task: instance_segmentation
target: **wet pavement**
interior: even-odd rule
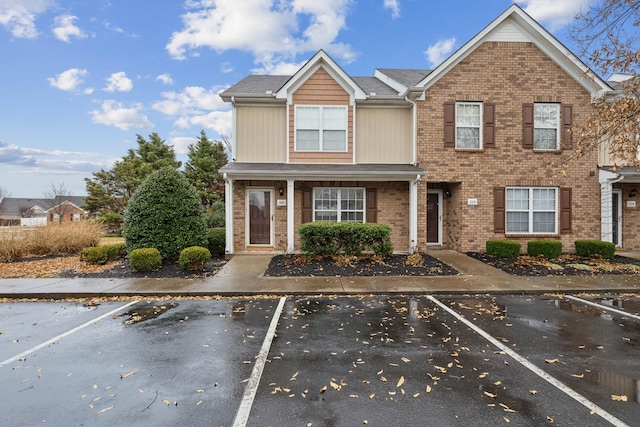
[[[102,302],[98,305],[66,302],[11,302],[0,304],[0,373],[1,425],[235,425],[263,426],[446,425],[636,425],[640,416],[639,390],[640,370],[640,298],[615,294],[566,296],[552,295],[469,294],[465,295],[423,295],[307,296]]]

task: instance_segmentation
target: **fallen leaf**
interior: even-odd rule
[[[491,393],[487,391],[484,391],[484,394],[489,397],[491,398],[495,398],[498,396],[495,394]]]
[[[545,359],[545,362],[549,364],[558,363],[561,361],[558,359]]]
[[[418,392],[412,395],[414,396],[411,397],[416,398],[420,396],[420,393]]]
[[[573,377],[578,378],[584,378],[584,374],[571,374]]]
[[[627,396],[625,395],[611,395],[611,400],[616,401],[628,402],[627,401]]]
[[[510,423],[510,419],[506,417],[503,417],[503,419],[504,419],[506,423]]]
[[[99,413],[103,413],[108,411],[114,408],[114,406],[110,406],[108,407],[103,409],[97,412]]]
[[[535,395],[537,394],[537,391],[535,390],[530,390],[530,394]]]
[[[165,399],[164,398],[163,403],[165,403],[166,405],[170,405],[170,401]]]
[[[341,386],[332,381],[330,381],[330,386],[334,389],[338,391],[341,389]]]
[[[411,360],[405,357],[402,357],[401,360],[406,363],[409,363],[410,361]]]
[[[405,381],[404,376],[401,376],[397,383],[396,387],[399,388],[404,382]]]
[[[373,399],[375,397],[375,393],[371,393],[369,396],[369,399]]]
[[[430,393],[432,389],[428,384],[426,387],[426,393]]]
[[[132,375],[137,371],[135,370],[133,370],[124,374],[121,374],[120,377],[122,379],[126,378]]]
[[[320,389],[320,393],[325,393],[327,389],[327,386],[326,385],[324,386]]]

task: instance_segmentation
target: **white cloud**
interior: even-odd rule
[[[102,90],[109,92],[129,92],[133,88],[133,84],[131,80],[126,77],[126,72],[118,72],[112,74],[107,80],[107,86]]]
[[[434,67],[438,65],[442,62],[447,58],[454,48],[456,40],[455,38],[451,38],[440,40],[433,45],[429,46],[425,52],[424,52],[431,66]]]
[[[400,8],[399,1],[397,0],[384,0],[384,6],[386,9],[390,9],[392,13],[392,16],[394,19],[399,17],[400,15]]]
[[[44,13],[55,4],[53,0],[2,0],[0,3],[0,22],[7,30],[11,32],[12,36],[18,38],[37,38],[39,33],[35,23],[37,15]]]
[[[115,127],[122,130],[139,129],[148,129],[153,128],[153,124],[148,119],[145,115],[141,113],[142,108],[142,104],[133,104],[128,107],[113,100],[106,100],[101,104],[101,109],[91,111],[92,119],[94,123],[102,124]]]
[[[196,144],[198,138],[192,137],[173,137],[168,139],[169,144],[172,145],[177,155],[187,155],[189,151],[188,150],[189,145]]]
[[[25,166],[33,168],[43,168],[50,171],[57,170],[94,171],[107,165],[111,162],[102,154],[87,152],[76,152],[57,150],[48,150],[20,147],[14,144],[8,144],[0,142],[0,164]]]
[[[166,92],[162,93],[163,100],[155,102],[152,106],[153,109],[171,117],[175,118],[174,125],[184,129],[196,126],[217,131],[224,129],[230,128],[231,120],[231,113],[229,109],[229,105],[222,101],[218,94],[227,87],[218,86],[207,89],[200,87],[186,87],[180,92]]]
[[[173,85],[174,82],[170,75],[171,74],[165,73],[163,74],[161,74],[156,77],[156,81],[159,81],[166,85]]]
[[[575,16],[584,8],[588,8],[590,0],[564,0],[560,1],[556,0],[515,0],[515,3],[519,4],[531,17],[544,24],[547,29],[552,32],[557,30],[572,22]]]
[[[70,41],[70,37],[85,38],[87,37],[85,33],[78,27],[74,23],[78,18],[72,15],[59,15],[54,20],[54,26],[52,30],[55,35],[59,40],[69,43]]]
[[[252,69],[250,73],[256,74],[279,75],[293,75],[304,65],[306,61],[299,62],[301,63],[287,62],[272,63],[270,62],[264,63],[262,67]]]
[[[181,31],[174,32],[166,48],[169,54],[176,59],[184,59],[188,53],[197,57],[196,49],[207,47],[217,51],[235,49],[252,53],[257,63],[265,68],[274,68],[279,62],[292,62],[298,54],[323,49],[347,63],[353,61],[355,56],[350,46],[334,42],[340,31],[346,27],[346,18],[351,0],[248,0],[239,2],[235,0],[204,0],[200,1],[187,1],[186,5],[190,10],[182,16],[184,27]]]
[[[86,69],[71,68],[59,74],[55,77],[47,78],[51,86],[59,89],[65,91],[72,91],[77,89],[83,82],[85,77],[88,73]]]

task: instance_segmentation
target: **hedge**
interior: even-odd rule
[[[391,229],[388,225],[373,223],[362,223],[346,222],[342,223],[328,222],[313,222],[301,225],[298,229],[301,241],[301,250],[307,255],[335,255],[341,253],[348,255],[360,255],[364,250],[369,250],[380,256],[390,256],[393,252],[393,246],[390,239]]]
[[[519,242],[508,240],[488,240],[486,243],[486,253],[490,255],[509,258],[517,258],[520,254],[521,249],[521,245]]]
[[[562,251],[562,242],[554,240],[534,240],[528,242],[527,247],[527,251],[528,255],[533,256],[537,256],[541,255],[548,259],[553,259],[557,258],[561,255]]]
[[[162,265],[162,257],[160,251],[155,248],[139,248],[131,251],[129,255],[129,262],[133,270],[137,272],[146,272],[154,270],[158,268]]]
[[[610,259],[614,257],[615,253],[615,244],[610,242],[606,242],[597,240],[576,240],[575,243],[576,255],[587,257],[597,255],[601,256],[601,257]]]
[[[226,241],[226,232],[225,228],[211,228],[207,230],[207,237],[208,243],[207,247],[213,257],[221,257],[225,255]]]
[[[82,261],[91,264],[105,264],[110,261],[115,261],[126,256],[125,244],[112,244],[101,246],[84,248],[80,253],[80,261]]]

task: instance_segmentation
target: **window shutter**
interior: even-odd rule
[[[572,105],[568,105],[562,104],[561,108],[562,120],[562,143],[563,149],[572,149],[573,144],[572,131]]]
[[[483,146],[486,148],[495,148],[495,104],[491,103],[483,103]]]
[[[560,234],[566,234],[571,233],[572,227],[572,203],[571,198],[572,188],[560,188]]]
[[[313,221],[313,204],[312,189],[302,189],[302,223],[307,223]]]
[[[523,137],[522,144],[523,148],[528,149],[533,149],[534,145],[534,104],[523,104]]]
[[[505,221],[506,223],[506,208],[505,187],[494,187],[494,233],[506,233]]]
[[[366,188],[366,223],[377,223],[377,192],[375,188]]]
[[[444,147],[455,147],[455,102],[448,102],[444,104]]]

